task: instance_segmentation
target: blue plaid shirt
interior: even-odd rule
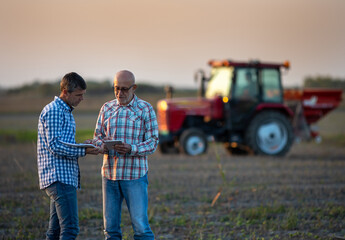
[[[37,143],[38,169],[40,189],[44,189],[56,181],[75,186],[76,188],[80,188],[80,172],[78,162],[78,157],[85,156],[85,148],[78,148],[65,145],[63,142],[70,143],[75,143],[75,137],[76,127],[74,118],[72,114],[72,109],[62,100],[58,97],[55,97],[54,101],[45,106],[40,115],[38,126],[38,139]]]

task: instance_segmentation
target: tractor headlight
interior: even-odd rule
[[[166,101],[162,100],[163,101],[160,101],[158,105],[158,109],[162,111],[166,111],[168,109],[168,105]]]

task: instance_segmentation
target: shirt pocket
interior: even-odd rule
[[[75,142],[76,127],[74,118],[71,114],[65,113],[63,123],[61,127],[62,133],[62,138],[61,140],[65,142]]]
[[[129,125],[130,128],[133,132],[131,137],[134,142],[132,143],[135,143],[142,142],[144,133],[144,127],[141,116],[135,114],[131,114],[128,119]]]
[[[136,123],[137,121],[141,121],[141,117],[140,116],[135,114],[131,114],[130,116],[129,114],[129,120],[130,120]]]

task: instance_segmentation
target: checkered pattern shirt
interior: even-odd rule
[[[121,155],[111,150],[103,156],[102,176],[112,180],[130,180],[137,179],[145,175],[148,170],[148,166],[147,155],[154,153],[158,144],[158,125],[155,113],[151,105],[147,102],[140,99],[134,95],[132,101],[126,106],[121,106],[116,99],[105,103],[102,107],[99,114],[94,135],[95,144],[98,146],[102,146],[102,139],[105,137],[110,137],[113,139],[120,140],[131,145],[132,149],[130,154]]]
[[[62,100],[59,97],[55,97],[54,101],[45,106],[41,113],[39,118],[38,129],[37,152],[38,169],[40,189],[44,189],[56,181],[75,186],[76,188],[80,188],[80,174],[78,162],[78,157],[85,156],[85,148],[78,148],[65,145],[63,142],[70,143],[75,143],[75,137],[76,127],[74,118],[72,114],[72,109]]]

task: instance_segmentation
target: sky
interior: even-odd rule
[[[229,59],[243,61],[254,59],[271,62],[282,62],[289,60],[292,68],[283,76],[283,85],[288,86],[301,86],[306,76],[328,76],[345,79],[345,0],[173,0],[30,0],[0,0],[0,88],[10,88],[39,81],[43,82],[60,80],[65,73],[73,71],[78,73],[86,79],[111,80],[117,71],[127,69],[134,73],[138,82],[151,83],[161,85],[169,84],[175,87],[197,87],[193,77],[196,70],[202,69],[209,73],[208,61],[212,59]]]

